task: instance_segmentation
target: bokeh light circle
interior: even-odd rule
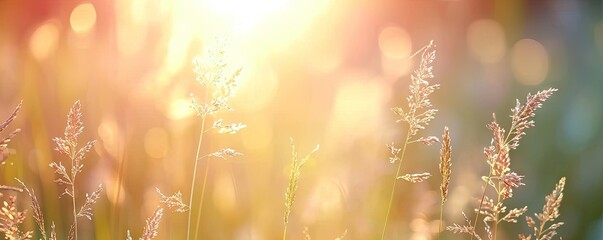
[[[34,57],[38,60],[42,60],[46,59],[49,55],[55,51],[58,45],[59,39],[60,34],[58,25],[53,21],[48,21],[37,28],[33,33],[30,39],[29,46],[31,52]]]
[[[511,54],[511,65],[512,71],[517,81],[525,85],[537,85],[543,82],[548,73],[549,67],[549,63],[547,51],[542,44],[535,40],[531,39],[522,39],[513,46]]]
[[[406,58],[411,55],[412,48],[412,44],[410,36],[406,30],[400,27],[396,26],[388,26],[383,29],[380,33],[378,39],[379,47],[383,55],[388,58],[397,59],[402,59]]]
[[[474,22],[468,27],[467,34],[467,43],[470,53],[479,61],[484,64],[489,64],[499,62],[504,57],[506,50],[506,45],[505,34],[502,25],[494,20],[486,19],[481,19]]]
[[[93,28],[96,23],[96,11],[94,7],[91,3],[82,3],[74,8],[70,16],[70,25],[74,32],[79,33],[87,33]]]

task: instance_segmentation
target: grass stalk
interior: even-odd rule
[[[205,125],[206,116],[202,116],[201,130],[200,131],[198,145],[196,153],[195,161],[192,179],[191,180],[191,187],[189,201],[188,206],[189,204],[189,208],[187,224],[187,240],[190,240],[191,216],[192,218],[192,205],[194,193],[198,163],[199,161],[200,152],[202,144],[203,136]]]
[[[490,182],[492,175],[492,169],[490,169],[488,176],[484,185],[484,189],[480,200],[480,204],[473,223],[473,228],[475,231],[477,224],[477,223],[480,213],[480,209],[482,208],[484,199],[485,199],[487,189],[489,185],[487,184]],[[511,134],[516,127],[515,123],[514,125],[513,123],[505,138],[505,143],[506,145],[509,141],[510,136],[511,138]],[[494,234],[494,238],[496,238],[496,224],[493,232]],[[473,240],[474,236],[472,234],[471,236],[471,240]],[[499,200],[500,198],[500,193],[499,195]]]
[[[387,225],[391,208],[393,201],[395,192],[395,188],[397,181],[397,176],[399,175],[407,146],[409,142],[410,136],[410,132],[408,132],[405,140],[404,145],[399,157],[399,162],[398,167],[396,173],[394,177],[394,183],[392,184],[392,188],[390,196],[390,200],[389,202],[384,225],[382,234],[381,239],[382,240],[384,239],[387,227]]]
[[[118,173],[118,179],[115,187],[117,192],[116,195],[114,202],[117,203],[113,205],[112,214],[113,224],[112,228],[114,233],[112,237],[116,238],[119,231],[120,222],[120,218],[121,214],[116,213],[118,212],[119,201],[121,193],[121,188],[124,177],[125,159],[126,161],[125,154],[125,147],[121,152],[120,150],[120,155],[119,159],[121,159],[119,166]]]
[[[440,240],[442,230],[443,226],[443,212],[444,202],[442,202],[440,206],[440,216],[438,236],[438,240]]]
[[[72,180],[71,189],[72,187],[72,195],[73,213],[74,220],[73,224],[74,228],[74,234],[75,240],[77,240],[78,239],[77,234],[78,225],[77,216],[76,202],[75,195],[75,176]]]
[[[197,213],[196,222],[195,232],[194,236],[195,238],[193,239],[198,239],[198,235],[200,223],[201,213],[203,207],[204,197],[206,186],[209,168],[210,166],[210,162],[211,158],[208,157],[207,160],[204,177],[201,193],[201,198],[200,200],[199,209]]]
[[[480,209],[482,208],[488,186],[488,182],[489,182],[492,176],[492,171],[491,169],[487,178],[486,178],[487,180],[485,184],[483,192],[481,198],[479,207],[477,209],[476,217],[475,217],[472,228],[475,229],[477,224],[478,218],[480,214]],[[471,234],[471,240],[474,238],[473,234],[472,236]]]

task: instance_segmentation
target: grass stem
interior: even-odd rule
[[[79,239],[78,238],[77,236],[78,230],[77,232],[78,227],[77,214],[76,204],[75,193],[75,175],[72,179],[71,185],[72,191],[72,195],[73,213],[74,220],[73,224],[74,228],[74,234],[75,240]]]
[[[485,184],[484,188],[480,202],[480,204],[477,210],[476,216],[473,223],[473,229],[475,230],[479,215],[480,215],[480,209],[482,208],[484,199],[485,199],[486,193],[488,186],[488,184],[491,178],[492,174],[492,170],[491,169],[487,178],[486,177],[487,182]],[[473,234],[472,236],[471,234],[471,240],[474,238]]]
[[[403,159],[404,159],[405,153],[410,137],[410,132],[408,132],[404,143],[403,149],[400,156],[398,161],[399,161],[398,167],[396,173],[394,177],[394,183],[392,184],[392,188],[390,196],[390,199],[388,207],[382,234],[381,239],[382,240],[384,239],[387,227],[387,225],[391,208],[393,202],[395,191],[395,187],[398,180],[397,178],[400,173],[401,168]]]
[[[440,208],[440,219],[439,223],[438,240],[439,240],[441,236],[443,225],[443,212],[444,202],[442,202]]]
[[[202,116],[202,120],[201,127],[197,149],[196,154],[194,167],[193,174],[191,182],[191,187],[189,201],[189,208],[187,226],[187,240],[190,240],[191,216],[192,218],[192,205],[194,193],[198,163],[199,161],[199,157],[202,144],[204,128],[205,128],[205,124],[206,116]]]
[[[283,238],[281,239],[286,240],[287,230],[287,225],[285,222],[283,234]]]
[[[204,177],[201,194],[200,204],[199,205],[199,209],[197,213],[196,221],[195,234],[195,238],[193,239],[198,239],[198,234],[200,223],[201,213],[203,205],[206,186],[209,168],[210,166],[210,159],[212,159],[208,157],[207,160]]]

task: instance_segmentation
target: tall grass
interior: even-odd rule
[[[291,211],[292,211],[296,196],[296,192],[298,187],[299,181],[301,174],[301,168],[314,153],[319,150],[319,144],[305,157],[300,159],[294,145],[293,139],[290,139],[291,143],[292,151],[292,161],[291,168],[289,174],[289,184],[288,184],[285,196],[285,208],[284,219],[283,240],[285,240],[287,236],[287,227],[289,222],[289,218]]]
[[[560,216],[559,210],[563,197],[563,192],[565,185],[566,178],[564,177],[559,180],[559,182],[551,194],[545,197],[545,205],[544,205],[541,213],[536,213],[534,215],[538,221],[538,225],[532,217],[526,215],[526,222],[528,226],[534,230],[533,235],[529,233],[526,237],[523,233],[518,236],[522,240],[529,240],[533,237],[537,240],[549,240],[558,234],[556,230],[565,223],[563,222],[552,223]],[[552,224],[548,226],[547,225],[550,221]]]
[[[224,42],[220,41],[214,47],[209,49],[207,55],[194,61],[195,66],[194,71],[196,74],[196,81],[205,87],[205,94],[203,102],[198,102],[193,94],[192,97],[192,107],[201,120],[201,127],[195,157],[188,206],[190,206],[187,223],[187,239],[191,239],[191,230],[193,207],[193,202],[198,166],[200,160],[206,158],[207,160],[202,189],[200,202],[197,211],[194,239],[197,239],[207,180],[209,169],[209,161],[211,157],[226,158],[236,157],[242,154],[235,150],[228,148],[220,150],[216,152],[201,156],[201,149],[204,135],[207,131],[206,121],[209,117],[213,116],[222,111],[230,111],[234,110],[228,104],[228,100],[233,97],[238,83],[241,68],[231,72],[225,58],[225,47]],[[217,119],[213,124],[211,128],[222,134],[234,134],[247,126],[240,123],[224,124],[222,119]]]
[[[92,220],[92,206],[100,199],[103,188],[101,183],[96,190],[89,194],[87,193],[83,204],[77,204],[77,195],[76,181],[78,174],[82,172],[84,166],[83,161],[88,153],[92,148],[96,141],[89,141],[82,147],[78,149],[78,136],[82,133],[84,128],[82,120],[81,105],[79,101],[76,101],[70,110],[67,119],[67,125],[65,129],[63,137],[57,137],[52,140],[57,144],[55,150],[70,159],[70,167],[66,168],[61,161],[53,162],[49,165],[59,177],[55,179],[55,183],[65,186],[62,196],[67,195],[71,198],[73,209],[73,222],[69,231],[68,239],[78,239],[78,218],[83,217]]]
[[[9,149],[8,148],[8,144],[12,139],[15,135],[21,131],[19,127],[0,140],[0,164],[3,164],[8,157],[10,153]],[[18,113],[22,106],[22,100],[17,106],[10,116],[4,121],[0,124],[0,133],[2,133],[8,126],[17,116]],[[9,190],[11,189],[7,186],[0,186],[0,189],[5,189]]]
[[[228,103],[236,88],[240,69],[231,71],[225,60],[223,44],[210,49],[205,58],[195,60],[196,79],[204,88],[203,101],[197,101],[197,97],[192,96],[192,106],[200,121],[200,131],[196,151],[189,199],[186,204],[180,192],[167,196],[157,189],[159,204],[145,222],[140,239],[149,240],[159,237],[159,227],[167,209],[176,212],[187,212],[187,239],[199,239],[199,228],[209,169],[210,158],[227,159],[242,155],[239,151],[229,148],[213,151],[202,149],[204,135],[211,131],[220,134],[235,134],[246,126],[241,123],[228,123],[216,117],[222,111],[232,111]],[[495,116],[488,126],[493,135],[490,145],[483,149],[489,169],[488,175],[482,177],[484,185],[474,217],[470,219],[463,211],[465,225],[454,224],[445,228],[453,233],[466,234],[471,239],[498,239],[501,223],[516,223],[528,211],[527,207],[509,208],[506,201],[513,196],[513,190],[523,185],[524,176],[511,170],[510,152],[516,149],[528,129],[535,126],[534,118],[536,110],[556,92],[555,87],[527,95],[525,102],[517,100],[515,107],[511,109],[511,125],[507,130],[499,124]],[[400,118],[396,121],[405,123],[405,136],[402,145],[388,144],[387,148],[391,151],[390,162],[397,165],[380,239],[385,239],[392,205],[395,200],[396,184],[400,180],[416,183],[431,181],[432,173],[405,173],[402,168],[408,146],[414,143],[432,144],[440,142],[439,168],[441,179],[439,185],[440,195],[438,240],[441,238],[445,221],[444,210],[451,184],[452,172],[452,144],[449,128],[445,127],[441,138],[433,136],[420,136],[420,132],[433,120],[437,111],[432,105],[429,97],[440,85],[428,82],[434,77],[432,64],[436,58],[433,41],[418,52],[422,55],[418,67],[411,76],[410,95],[406,98],[408,107],[393,107],[393,112]],[[91,238],[79,235],[79,218],[93,219],[93,207],[102,197],[103,186],[99,185],[94,191],[82,197],[80,181],[86,157],[96,144],[94,140],[81,143],[79,138],[84,132],[81,103],[77,100],[69,110],[63,136],[52,139],[56,145],[55,149],[65,159],[49,163],[57,177],[53,180],[64,188],[60,197],[68,196],[70,202],[69,215],[65,217],[73,220],[66,239]],[[57,236],[54,221],[48,230],[42,204],[33,188],[27,187],[25,183],[18,179],[20,187],[1,185],[0,228],[6,239],[31,239],[56,240]],[[558,182],[551,194],[547,195],[541,212],[524,218],[532,233],[517,234],[520,240],[548,240],[558,235],[557,231],[565,222],[559,221],[561,204],[566,181],[564,176]],[[301,177],[302,167],[319,149],[318,145],[304,157],[300,157],[291,138],[292,158],[285,195],[282,236],[284,240],[291,234],[288,230]],[[39,232],[22,230],[28,211],[19,209],[17,194],[26,192],[30,199],[33,218]],[[7,146],[20,130],[18,128],[0,139],[0,164],[4,163],[11,151]],[[207,160],[199,203],[194,203],[198,165],[201,160]],[[9,117],[0,124],[0,133],[7,129],[16,117],[23,104],[19,104]],[[301,233],[304,239],[311,239],[308,227]],[[349,233],[346,229],[337,239],[342,239]],[[193,208],[197,212],[196,221],[192,222]],[[479,221],[483,223],[483,231],[477,231]],[[128,229],[126,239],[133,239]],[[194,223],[194,235],[191,229]]]
[[[79,101],[76,101],[69,111],[67,118],[67,125],[64,132],[63,137],[57,137],[52,140],[56,143],[56,151],[70,159],[70,163],[66,168],[61,161],[51,162],[50,166],[58,176],[53,182],[65,187],[60,197],[66,195],[71,197],[73,222],[68,233],[67,239],[78,239],[78,219],[83,217],[92,220],[93,213],[91,208],[101,197],[101,193],[103,190],[102,184],[98,186],[96,190],[91,193],[86,193],[85,198],[83,203],[78,204],[78,199],[76,179],[83,170],[86,154],[91,150],[96,141],[89,141],[82,147],[78,149],[78,136],[83,133],[84,127],[82,119],[81,105]],[[30,197],[35,221],[44,240],[56,240],[56,234],[54,222],[52,222],[50,236],[46,234],[45,222],[41,205],[36,196],[33,189],[29,189],[23,182],[17,179],[26,191]]]
[[[401,175],[402,164],[409,144],[419,142],[429,144],[440,140],[433,136],[423,137],[417,137],[418,132],[426,127],[433,118],[438,110],[432,107],[429,97],[435,90],[439,88],[439,84],[430,84],[428,80],[434,78],[432,64],[436,57],[435,45],[431,42],[421,50],[421,58],[419,67],[413,73],[411,77],[410,94],[407,98],[409,108],[396,107],[392,109],[394,113],[400,117],[397,122],[407,122],[407,133],[401,148],[397,147],[393,143],[387,146],[391,153],[390,162],[393,163],[398,162],[397,168],[391,190],[382,233],[381,239],[385,238],[389,216],[394,198],[397,183],[398,179],[403,179],[413,183],[421,182],[429,178],[432,175],[428,173],[409,174]]]
[[[441,204],[440,205],[440,214],[438,234],[438,238],[439,240],[442,231],[443,225],[443,218],[444,204],[447,199],[450,181],[451,169],[452,165],[451,160],[452,149],[451,144],[451,140],[448,127],[445,127],[444,132],[442,136],[440,155],[440,162],[439,167],[442,180],[440,187]]]
[[[494,133],[490,146],[486,147],[484,151],[489,169],[489,175],[481,177],[485,183],[478,207],[476,210],[476,215],[473,222],[466,220],[467,224],[463,226],[456,224],[447,229],[456,233],[462,233],[469,234],[472,238],[482,239],[476,229],[478,221],[480,215],[483,215],[484,229],[487,235],[487,238],[497,240],[498,225],[503,222],[516,223],[518,218],[528,210],[526,206],[519,208],[514,208],[508,211],[503,201],[513,197],[513,189],[525,185],[523,182],[523,176],[511,170],[511,160],[509,155],[510,151],[515,149],[519,146],[519,142],[526,133],[526,130],[536,125],[533,118],[537,109],[542,107],[542,104],[558,89],[551,88],[533,94],[528,94],[526,101],[523,105],[519,100],[516,100],[516,106],[511,109],[511,118],[512,122],[508,132],[498,124],[495,116],[493,113],[493,120],[487,127]],[[491,187],[495,193],[495,197],[491,198],[487,195],[487,191]]]

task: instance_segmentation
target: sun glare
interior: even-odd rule
[[[284,9],[290,0],[205,0],[207,6],[213,11],[227,21],[232,22],[239,31],[249,31],[262,22],[268,19],[270,15]]]
[[[255,47],[265,49],[276,49],[285,46],[298,38],[312,23],[316,22],[319,16],[325,11],[332,1],[330,0],[307,0],[303,1],[285,0],[189,0],[194,2],[194,4],[187,4],[187,9],[179,9],[173,14],[181,14],[178,12],[187,11],[195,12],[191,18],[198,19],[203,18],[205,23],[201,23],[201,26],[205,27],[205,34],[223,34],[230,35],[234,37],[241,36],[249,44],[255,45]],[[263,44],[263,46],[257,46],[257,44]],[[192,7],[197,9],[188,9]],[[205,24],[211,24],[207,27]]]

